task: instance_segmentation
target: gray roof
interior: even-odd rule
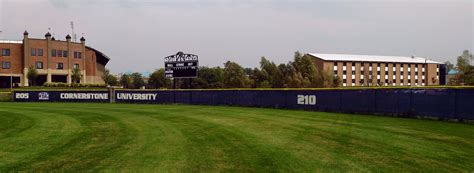
[[[339,54],[328,54],[310,53],[309,55],[328,61],[350,61],[371,62],[381,62],[402,63],[429,63],[442,64],[442,63],[430,60],[425,58],[419,57],[415,57],[391,56],[369,55],[361,55]]]

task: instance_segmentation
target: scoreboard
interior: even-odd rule
[[[165,62],[165,77],[168,78],[196,78],[198,74],[198,57],[197,55],[189,54],[184,54],[183,52],[179,52],[175,55],[171,55],[167,57],[166,56],[164,60]]]

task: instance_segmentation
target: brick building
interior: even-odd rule
[[[327,73],[331,73],[340,78],[342,82],[342,86],[417,86],[440,85],[440,67],[441,63],[419,57],[384,56],[366,55],[327,54],[307,54],[304,56],[309,56],[313,58],[317,67]]]
[[[45,34],[45,39],[29,38],[26,30],[22,41],[14,41],[0,40],[0,87],[10,87],[10,80],[13,80],[13,85],[18,86],[29,86],[29,82],[27,79],[28,68],[31,66],[37,69],[38,77],[35,83],[41,85],[46,82],[57,82],[72,83],[71,75],[74,68],[80,68],[81,78],[80,83],[95,84],[100,84],[104,82],[101,77],[105,70],[105,65],[108,63],[109,59],[105,54],[93,48],[86,45],[83,36],[80,40],[80,43],[72,42],[71,38],[68,34],[65,41],[56,40],[49,32]]]

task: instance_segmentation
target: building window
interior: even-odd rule
[[[402,71],[401,70],[400,75],[404,75],[404,72]]]
[[[54,48],[51,52],[52,55],[50,56],[55,57],[58,56],[56,54],[56,50]]]
[[[361,66],[364,66],[364,62],[361,62]]]
[[[369,66],[372,66],[372,63],[369,63]]]
[[[354,84],[355,83],[355,79],[352,79],[352,83]]]
[[[380,75],[382,73],[379,71],[377,71],[377,75]]]
[[[403,85],[404,81],[402,78],[400,82],[401,83],[402,83]]]
[[[346,66],[346,62],[343,62],[343,66]]]
[[[68,51],[62,51],[63,55],[63,57],[67,58],[68,56]]]
[[[352,62],[352,66],[355,66],[355,62]]]
[[[36,50],[38,49],[32,48],[31,49],[31,56],[36,56],[37,54]]]
[[[10,56],[11,52],[10,53],[10,49],[2,49],[2,56]]]
[[[347,79],[343,79],[343,83],[347,83]]]
[[[62,55],[63,55],[61,50],[57,50],[57,55],[58,57],[62,57]]]
[[[37,56],[43,56],[43,49],[38,49]]]
[[[43,62],[39,61],[38,61],[35,63],[36,69],[43,69]]]
[[[364,79],[361,79],[360,82],[363,86],[364,83]]]
[[[5,61],[3,62],[2,63],[2,68],[5,69],[10,69],[11,67],[10,66],[10,62]]]
[[[393,83],[396,83],[396,79],[393,79]]]
[[[385,75],[388,75],[388,71],[385,71]]]
[[[59,69],[63,69],[63,63],[57,63],[57,67],[55,68]]]
[[[411,75],[411,73],[412,72],[408,71],[408,75]]]
[[[355,75],[355,71],[352,71],[352,75]]]
[[[377,63],[377,67],[380,67],[380,63]]]
[[[347,73],[346,69],[345,71],[344,69],[343,74],[346,75]]]
[[[80,59],[81,57],[81,52],[74,52],[74,58]],[[335,66],[333,67],[337,68],[337,62],[334,62]]]
[[[74,64],[74,69],[79,69],[79,64]]]
[[[385,67],[389,68],[388,67],[388,63],[385,63]]]
[[[337,62],[334,62],[334,66],[337,66]],[[79,52],[75,52],[75,54],[77,53]],[[75,58],[77,58],[76,55]]]

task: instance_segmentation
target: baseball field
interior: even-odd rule
[[[474,172],[474,125],[439,121],[373,116],[287,110],[217,106],[163,105],[103,104],[58,103],[0,103],[0,172],[15,172],[19,171],[36,172],[53,171],[62,172],[106,171],[143,172],[348,172]]]

